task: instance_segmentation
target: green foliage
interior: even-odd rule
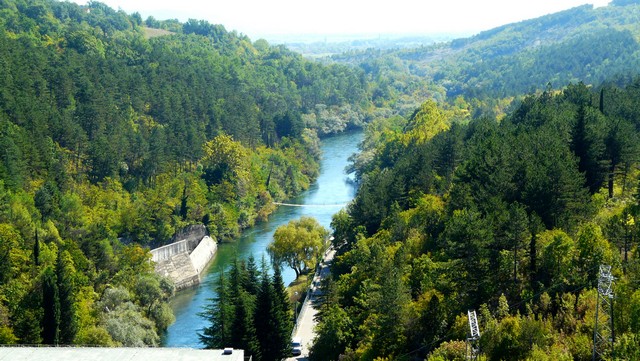
[[[158,345],[159,339],[154,322],[144,316],[141,306],[148,306],[134,304],[130,292],[124,288],[110,288],[106,289],[101,300],[97,304],[97,309],[104,311],[101,322],[102,325],[116,345],[132,347],[141,347],[145,345]]]
[[[76,312],[76,304],[75,295],[76,279],[75,270],[71,256],[68,251],[63,251],[58,254],[55,270],[57,279],[60,311],[59,340],[61,344],[73,344],[75,340],[78,329],[78,322]]]
[[[104,320],[104,326],[111,337],[119,346],[134,347],[141,347],[145,345],[157,346],[159,342],[159,338],[156,332],[154,323],[150,320],[144,317],[137,306],[130,302],[124,302],[114,309],[107,313]]]
[[[391,49],[369,48],[332,55],[328,60],[335,63],[356,64],[372,79],[372,101],[389,112],[407,117],[427,98],[432,97],[442,103],[446,103],[457,119],[471,120],[481,114],[492,116],[505,114],[512,100],[534,90],[543,90],[548,83],[556,87],[572,82],[581,82],[596,85],[608,80],[637,72],[639,47],[638,39],[639,31],[635,20],[640,12],[640,7],[637,1],[613,2],[607,6],[595,8],[591,5],[584,5],[556,13],[487,30],[470,37],[412,47],[395,46]]]
[[[72,2],[6,0],[0,7],[0,244],[0,308],[7,315],[0,318],[0,338],[7,343],[46,343],[153,346],[174,318],[166,302],[172,292],[164,280],[155,277],[148,249],[166,244],[178,229],[203,222],[219,241],[232,241],[242,229],[267,218],[275,208],[273,201],[285,200],[308,188],[318,173],[319,147],[318,129],[321,135],[363,125],[372,109],[366,79],[361,71],[350,67],[310,62],[283,47],[260,42],[253,45],[248,37],[207,22],[147,19],[144,24],[164,31],[145,28],[139,13],[130,15],[94,1],[84,7]],[[318,115],[317,122],[306,121]]]
[[[347,313],[338,305],[332,304],[326,311],[326,317],[324,318],[317,331],[318,337],[314,342],[309,355],[310,360],[329,360],[338,359],[340,355],[350,344],[353,339],[351,322]]]
[[[308,270],[314,268],[318,259],[326,248],[326,238],[329,232],[317,222],[314,218],[308,217],[303,217],[298,220],[292,220],[287,224],[277,228],[274,234],[274,241],[267,247],[274,263],[278,265],[284,264],[292,268],[295,272],[297,277]]]
[[[427,359],[427,361],[462,361],[467,359],[467,355],[466,344],[462,341],[443,342],[438,348],[431,353]]]
[[[603,111],[593,106],[601,92],[580,84],[529,96],[501,121],[485,117],[463,124],[453,121],[451,113],[434,111],[428,103],[415,114],[428,113],[441,121],[425,123],[424,137],[415,135],[416,128],[409,119],[406,126],[370,130],[364,143],[367,156],[358,158],[354,166],[362,183],[352,204],[332,220],[339,254],[332,269],[335,286],[328,298],[337,303],[321,314],[314,358],[322,360],[319,349],[334,358],[373,360],[410,358],[436,360],[465,358],[461,344],[468,329],[465,316],[468,309],[478,309],[481,333],[480,348],[487,360],[590,359],[595,318],[597,274],[600,264],[612,264],[616,273],[615,295],[630,302],[615,302],[618,343],[627,355],[635,355],[637,281],[636,226],[637,201],[629,187],[637,187],[637,172],[618,164],[612,176],[614,196],[608,199],[608,176],[613,158],[607,153],[607,137],[625,123],[638,125],[638,107],[627,103],[637,98],[637,80],[624,88],[604,87]],[[625,137],[638,140],[637,129],[626,128]],[[623,163],[637,167],[637,158],[630,157]],[[634,154],[634,147],[618,154]],[[618,150],[630,143],[620,140]],[[453,149],[455,156],[442,157]]]
[[[280,360],[287,357],[290,353],[290,338],[293,325],[291,321],[291,307],[279,268],[275,267],[273,276],[269,275],[264,259],[259,273],[255,267],[255,263],[251,257],[249,262],[236,262],[231,269],[227,280],[224,271],[220,273],[219,281],[216,287],[216,297],[212,299],[200,316],[206,319],[209,325],[198,334],[201,341],[205,344],[205,348],[215,348],[232,347],[242,349],[254,358],[260,360]]]
[[[42,326],[42,343],[49,345],[57,345],[60,341],[59,337],[60,329],[60,301],[56,275],[54,271],[51,267],[47,267],[42,274],[42,307],[43,311]]]

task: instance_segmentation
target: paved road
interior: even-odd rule
[[[320,286],[322,279],[326,278],[330,271],[329,266],[330,262],[334,259],[335,252],[332,248],[325,256],[324,260],[321,264],[320,270],[314,276],[309,297],[307,297],[306,301],[301,310],[301,313],[298,318],[298,324],[293,337],[302,339],[303,349],[302,355],[285,359],[288,361],[304,361],[308,360],[309,349],[312,345],[315,334],[315,316],[318,311],[319,304],[315,302],[322,293]]]

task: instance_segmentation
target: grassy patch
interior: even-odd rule
[[[150,38],[168,35],[174,34],[175,33],[165,30],[161,29],[157,29],[145,27],[143,27],[144,35],[146,39],[150,39]]]
[[[289,284],[288,288],[289,295],[289,299],[291,303],[303,300],[306,292],[313,278],[314,274],[313,272],[309,272],[302,275],[295,280]],[[296,292],[298,293],[296,296]]]

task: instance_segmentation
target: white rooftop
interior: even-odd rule
[[[0,361],[74,361],[79,360],[102,361],[202,361],[244,361],[244,350],[233,350],[232,354],[224,355],[222,350],[206,350],[183,348],[103,348],[97,347],[93,348],[87,347],[0,347]]]

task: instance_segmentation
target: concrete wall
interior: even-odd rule
[[[210,237],[206,235],[206,228],[202,225],[195,225],[186,228],[177,234],[174,238],[178,235],[185,238],[177,242],[151,250],[152,256],[152,260],[156,263],[155,272],[173,280],[177,290],[179,290],[199,284],[200,280],[200,275],[215,255],[217,248],[217,243]]]
[[[217,244],[210,236],[205,236],[201,241],[197,247],[193,250],[189,256],[192,262],[193,266],[195,270],[198,274],[202,273],[206,267],[213,258],[217,250]]]
[[[182,253],[191,253],[193,249],[197,247],[199,240],[186,239],[179,242],[174,243],[167,245],[151,250],[152,260],[157,263],[158,262],[165,261],[169,260],[172,256]]]
[[[198,285],[200,281],[199,274],[194,268],[190,258],[187,253],[181,253],[171,257],[169,260],[166,260],[156,263],[155,269],[156,273],[172,280],[177,290],[181,290],[193,286]]]

